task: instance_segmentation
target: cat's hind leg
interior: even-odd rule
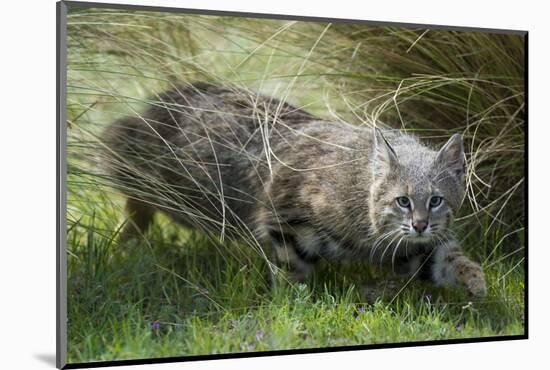
[[[124,243],[130,240],[138,238],[145,233],[152,221],[155,210],[153,207],[142,201],[134,199],[128,198],[125,207],[125,212],[127,219],[126,223],[122,229],[119,241]]]

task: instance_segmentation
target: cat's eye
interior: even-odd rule
[[[410,199],[407,197],[401,196],[403,197],[398,197],[396,200],[398,205],[401,207],[405,208],[409,208],[410,206]]]
[[[434,208],[438,206],[442,203],[442,197],[438,196],[434,196],[430,198],[429,204],[431,208]]]

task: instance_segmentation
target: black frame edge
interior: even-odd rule
[[[524,150],[523,148],[524,172],[525,184],[523,189],[525,221],[525,236],[524,238],[525,248],[524,259],[525,257],[524,278],[525,290],[523,294],[523,302],[524,306],[523,311],[523,328],[526,340],[529,338],[529,253],[529,32],[525,32],[525,35],[523,36],[524,70],[523,84],[525,89],[524,94],[525,107],[524,112]]]
[[[419,341],[399,343],[384,343],[353,346],[331,347],[300,349],[237,353],[213,354],[190,356],[182,356],[146,359],[103,361],[68,364],[62,369],[96,368],[101,367],[137,365],[198,361],[265,357],[274,356],[304,354],[326,353],[367,350],[400,348],[432,346],[455,344],[466,344],[492,342],[519,340],[523,340],[527,339],[526,335],[511,335],[509,336],[488,337],[425,341]]]

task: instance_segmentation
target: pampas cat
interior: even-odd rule
[[[105,148],[103,161],[114,183],[127,197],[128,224],[122,235],[123,240],[145,230],[156,210],[162,211],[181,224],[201,229],[212,235],[244,241],[254,247],[269,246],[272,261],[287,272],[292,281],[305,281],[318,259],[362,258],[391,265],[394,269],[442,284],[463,285],[472,295],[483,296],[486,290],[483,269],[464,255],[450,228],[463,198],[465,161],[461,135],[453,135],[441,149],[435,150],[423,145],[412,134],[350,125],[345,123],[324,121],[278,100],[241,90],[201,83],[172,90],[152,99],[151,105],[143,115],[119,120],[108,128],[103,138]]]

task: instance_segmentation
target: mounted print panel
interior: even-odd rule
[[[255,14],[248,14],[62,1],[58,6],[59,203],[58,298],[58,367],[96,366],[455,343],[526,338],[526,180],[526,32]]]

